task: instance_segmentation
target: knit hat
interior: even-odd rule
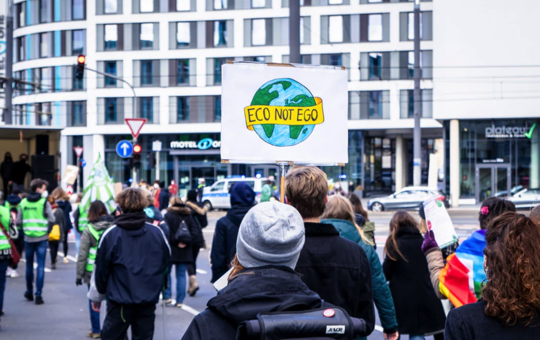
[[[293,269],[295,268],[305,241],[305,233],[304,224],[301,216],[297,210],[291,206],[276,202],[266,202],[254,206],[245,216],[241,223],[237,240],[237,256],[241,265],[246,268],[259,267],[269,265],[280,265],[287,266]]]

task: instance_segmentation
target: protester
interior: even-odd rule
[[[230,265],[236,252],[236,244],[238,232],[241,223],[244,217],[253,206],[255,202],[255,193],[251,187],[244,182],[238,182],[231,188],[230,197],[231,208],[224,217],[220,218],[216,223],[210,256],[211,260],[212,276],[211,282],[214,283],[230,269]]]
[[[205,185],[205,178],[199,178],[198,181],[197,191],[198,195],[197,197],[200,203],[201,201],[202,203],[202,199],[204,191]]]
[[[3,308],[4,296],[6,285],[6,276],[8,267],[10,263],[12,249],[9,240],[11,231],[16,235],[17,231],[11,220],[11,215],[9,209],[0,205],[0,222],[3,228],[0,228],[0,318],[4,313]]]
[[[193,218],[200,232],[198,239],[192,243],[192,253],[193,259],[192,263],[188,264],[187,268],[189,279],[188,294],[193,297],[199,289],[199,287],[196,278],[197,258],[201,248],[206,248],[206,243],[202,231],[208,224],[207,215],[207,208],[201,203],[197,201],[197,192],[194,190],[188,190],[186,205],[191,209]]]
[[[355,224],[361,228],[365,236],[373,245],[374,249],[376,249],[375,235],[375,223],[370,221],[369,220],[368,212],[364,209],[360,199],[356,194],[352,193],[349,198],[350,202],[352,205],[355,215]]]
[[[202,237],[202,233],[196,224],[191,214],[191,210],[182,202],[181,198],[177,196],[173,196],[170,200],[170,205],[164,218],[169,228],[169,243],[171,247],[171,253],[169,269],[169,278],[173,267],[175,268],[176,280],[176,300],[175,307],[182,308],[184,299],[186,295],[186,274],[187,266],[193,262],[193,253],[191,248],[200,241],[199,238]],[[179,232],[179,228],[188,228],[190,243],[178,238]],[[172,284],[169,284],[164,294],[163,299],[166,304],[171,303],[172,291]]]
[[[31,172],[31,167],[27,164],[28,158],[27,154],[21,154],[19,157],[19,161],[14,163],[12,173],[11,179],[12,183],[12,190],[18,190],[24,193],[24,186],[26,175]]]
[[[261,190],[261,194],[260,201],[261,203],[265,202],[269,202],[272,196],[272,191],[273,193],[272,186],[272,181],[269,179],[267,179]]]
[[[154,200],[150,194],[148,197],[147,195],[147,202],[148,206],[144,210],[146,214],[149,219],[148,223],[157,224],[155,223],[156,221],[158,225],[162,220],[163,222],[163,216],[159,209],[158,208],[154,206]]]
[[[36,256],[37,264],[37,271],[35,301],[36,305],[40,305],[44,303],[42,296],[42,292],[44,284],[45,270],[45,264],[47,248],[51,223],[55,222],[55,218],[51,206],[46,200],[48,182],[41,179],[33,179],[30,184],[30,193],[20,203],[17,215],[17,225],[22,227],[24,235],[26,262],[26,291],[23,296],[29,301],[34,301],[33,291],[34,271],[34,255]]]
[[[151,194],[154,199],[154,206],[159,208],[159,202],[160,186],[160,182],[159,180],[155,180],[151,189]]]
[[[163,284],[163,278],[166,272],[170,256],[170,249],[167,241],[161,229],[151,224],[145,222],[145,214],[143,210],[147,205],[147,200],[142,190],[135,188],[128,188],[117,195],[116,200],[122,214],[115,217],[114,225],[101,235],[96,260],[95,273],[96,287],[98,292],[107,296],[107,315],[102,329],[101,336],[104,340],[121,339],[131,325],[133,339],[152,339],[154,331],[155,310]],[[100,303],[92,303],[94,309],[99,311]]]
[[[395,305],[398,325],[399,334],[408,334],[411,340],[424,339],[424,333],[435,333],[435,339],[443,339],[443,334],[445,319],[445,314],[441,303],[434,291],[431,283],[426,259],[421,249],[423,239],[416,222],[412,216],[406,212],[400,211],[395,214],[390,222],[390,233],[384,249],[385,257],[383,265],[384,274],[389,283]]]
[[[208,308],[194,318],[183,337],[185,340],[213,339],[236,340],[237,328],[242,321],[257,319],[257,314],[285,310],[306,310],[324,307],[324,303],[316,293],[309,290],[294,270],[304,243],[304,229],[301,215],[293,208],[274,201],[257,205],[246,214],[240,226],[239,236],[236,241],[238,252],[234,260],[233,270],[228,279],[228,286],[219,291],[217,296],[208,302]]]
[[[457,248],[454,254],[448,256],[446,265],[443,255],[436,242],[433,232],[427,232],[422,245],[422,249],[427,258],[432,285],[438,297],[442,299],[449,299],[453,306],[459,307],[465,304],[476,302],[481,296],[481,284],[486,278],[484,266],[484,250],[486,243],[485,237],[488,224],[495,218],[507,212],[516,212],[515,204],[510,201],[494,197],[485,200],[482,204],[478,218],[480,229],[476,231]],[[462,260],[473,265],[473,270],[469,277],[468,272],[461,269],[465,265],[460,261]]]
[[[12,176],[14,164],[11,153],[10,152],[6,152],[4,158],[4,160],[0,166],[0,176],[2,179],[4,191],[4,197],[7,197],[9,194],[9,190],[12,180]]]
[[[46,199],[50,205],[54,215],[55,220],[54,222],[50,222],[48,227],[51,232],[49,236],[49,246],[51,261],[51,269],[56,270],[57,256],[60,242],[65,238],[65,224],[66,224],[63,211],[58,206],[52,194]],[[51,239],[51,236],[58,231],[58,239]],[[68,253],[65,253],[64,262],[67,263],[66,258]],[[54,229],[56,225],[57,230]]]
[[[330,224],[320,223],[320,216],[324,213],[327,200],[328,185],[326,174],[317,167],[295,167],[287,174],[285,192],[287,203],[297,209],[304,221],[306,240],[296,267],[296,271],[301,274],[302,281],[312,290],[318,293],[322,299],[330,303],[343,308],[353,317],[360,317],[365,320],[369,335],[373,330],[375,322],[372,294],[372,283],[369,262],[365,252],[361,247],[353,242],[340,237],[339,232]]]
[[[68,236],[70,231],[73,227],[70,216],[71,211],[72,213],[72,208],[69,195],[60,187],[56,187],[51,194],[54,199],[58,207],[62,210],[64,218],[65,224],[64,222],[63,236],[62,240],[64,253],[64,258],[63,262],[68,264],[67,254],[68,256]]]
[[[171,195],[168,188],[165,186],[165,182],[160,182],[159,204],[159,206],[160,212],[168,208],[170,199],[171,199]]]
[[[477,340],[536,339],[540,338],[540,266],[540,253],[538,249],[540,241],[540,229],[534,221],[524,215],[513,212],[506,212],[492,220],[487,228],[486,239],[486,246],[484,250],[487,280],[483,288],[483,298],[479,301],[450,311],[446,324],[445,339],[452,340],[473,339]]]
[[[148,186],[146,180],[142,179],[141,179],[139,183],[139,187],[143,190],[146,191],[148,191]]]
[[[75,229],[75,239],[76,253],[78,257],[81,239],[81,236],[85,229],[88,223],[88,211],[81,211],[81,203],[83,195],[82,193],[78,193],[76,203],[78,204],[77,209],[73,212],[73,217]]]
[[[171,184],[169,186],[169,191],[171,195],[176,196],[178,193],[178,186],[175,182],[175,180],[171,180]]]
[[[13,221],[16,221],[16,217],[19,205],[22,200],[21,196],[23,196],[19,190],[12,190],[10,195],[7,196],[5,204],[5,207],[8,208],[12,216]],[[24,239],[23,232],[21,226],[14,226],[15,229],[17,229],[17,237],[12,237],[12,240],[18,253],[22,255],[24,247]],[[6,276],[13,278],[19,277],[17,270],[18,265],[15,265],[13,268],[9,267],[8,268]]]
[[[110,216],[106,207],[102,201],[97,200],[91,203],[88,213],[88,220],[89,222],[82,235],[80,247],[77,262],[76,285],[80,286],[83,282],[90,287],[90,279],[93,271],[100,238],[103,233],[113,225],[114,217]],[[88,337],[96,339],[100,337],[101,328],[100,327],[100,313],[93,310],[89,299],[89,308],[91,325],[91,329],[87,334]]]
[[[327,223],[333,225],[342,237],[360,245],[365,252],[369,261],[372,282],[373,294],[373,299],[378,310],[385,338],[394,340],[398,338],[397,324],[393,300],[392,296],[384,275],[379,257],[371,245],[369,240],[365,237],[361,228],[355,224],[355,214],[351,204],[344,196],[333,196],[329,200],[322,218],[321,223]],[[357,316],[362,318],[364,316]]]

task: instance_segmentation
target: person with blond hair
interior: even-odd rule
[[[68,256],[68,236],[70,231],[73,227],[70,216],[71,211],[72,213],[72,208],[69,195],[59,186],[52,191],[51,195],[55,202],[58,207],[63,212],[64,220],[63,238],[61,239],[62,245],[63,243],[64,257],[63,262],[68,264],[67,254]]]
[[[378,310],[385,338],[392,340],[398,339],[399,334],[397,331],[397,324],[394,305],[391,293],[387,283],[383,272],[381,263],[372,243],[366,238],[361,228],[355,224],[355,213],[351,203],[346,197],[335,195],[330,198],[325,211],[321,217],[321,223],[327,223],[333,225],[342,237],[356,243],[362,247],[366,254],[370,265],[374,302]]]
[[[369,335],[373,330],[375,322],[375,315],[373,306],[371,273],[368,259],[365,252],[358,244],[341,237],[338,231],[332,224],[321,223],[320,219],[325,210],[328,199],[328,181],[325,173],[317,167],[294,167],[287,175],[285,188],[286,202],[298,210],[304,222],[306,239],[295,270],[302,275],[302,281],[312,290],[318,293],[325,301],[343,308],[353,317],[359,317],[365,320]],[[351,287],[357,287],[354,291]]]

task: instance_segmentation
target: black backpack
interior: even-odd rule
[[[173,240],[176,246],[179,243],[190,244],[192,240],[191,234],[188,227],[187,223],[183,220],[182,220],[179,226],[174,235]]]

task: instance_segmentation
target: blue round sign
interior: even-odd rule
[[[116,151],[119,156],[123,158],[127,158],[132,156],[133,152],[133,147],[132,143],[126,140],[122,140],[117,144],[116,149]]]

